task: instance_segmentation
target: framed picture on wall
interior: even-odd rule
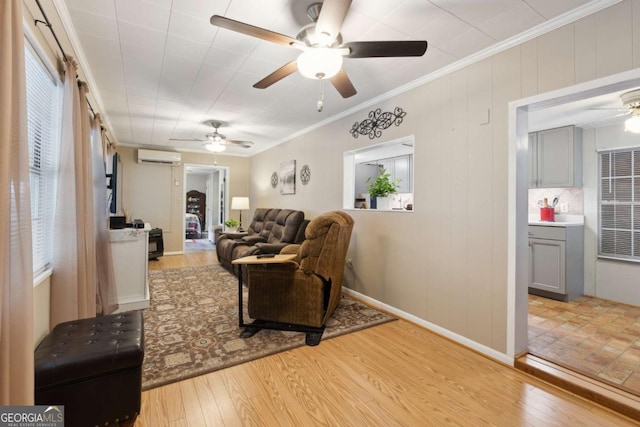
[[[289,194],[295,194],[296,161],[292,160],[290,161],[280,163],[280,192],[282,195]]]

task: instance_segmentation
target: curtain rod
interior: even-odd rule
[[[45,25],[50,31],[54,38],[62,54],[64,60],[67,61],[68,57],[61,44],[53,28],[51,23],[42,6],[39,0],[35,0],[36,3],[44,19],[44,21],[36,19],[34,20],[34,24],[37,26],[38,23]],[[96,114],[88,98],[84,97],[90,110],[94,117]],[[109,143],[112,144],[107,135],[105,133],[105,136]],[[105,129],[102,125],[101,129]]]
[[[67,60],[67,56],[53,28],[51,23],[48,18],[39,0],[35,0],[38,7],[45,21],[35,19],[35,25],[37,26],[38,23],[41,23],[48,27],[54,38],[59,48],[62,53],[64,59]]]

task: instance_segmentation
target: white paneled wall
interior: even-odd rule
[[[639,65],[640,0],[627,0],[597,14],[566,26],[333,123],[251,158],[251,197],[260,202],[253,206],[301,208],[311,219],[320,212],[342,208],[342,152],[412,134],[415,138],[415,211],[411,213],[349,211],[356,221],[349,255],[355,268],[346,276],[347,286],[370,297],[502,353],[506,353],[507,327],[508,102],[627,70]],[[381,139],[353,138],[348,132],[354,122],[363,120],[371,109],[393,110],[397,105],[408,111],[404,124],[385,130]],[[296,196],[282,196],[268,185],[270,174],[278,170],[279,162],[294,159],[311,167],[312,177],[309,186],[297,185]],[[484,123],[486,109],[490,111],[490,123]]]

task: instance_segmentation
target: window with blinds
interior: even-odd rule
[[[55,196],[55,182],[57,155],[60,137],[61,91],[57,78],[53,77],[27,41],[25,48],[26,89],[27,101],[27,125],[29,152],[32,229],[32,244],[34,277],[50,267],[52,255],[53,219]]]
[[[599,257],[625,260],[640,261],[640,147],[635,148],[606,151],[599,152],[599,179],[600,183],[599,200]]]

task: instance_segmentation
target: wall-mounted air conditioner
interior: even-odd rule
[[[138,163],[153,163],[157,164],[178,165],[181,160],[181,153],[175,152],[161,151],[142,149],[138,149]]]

